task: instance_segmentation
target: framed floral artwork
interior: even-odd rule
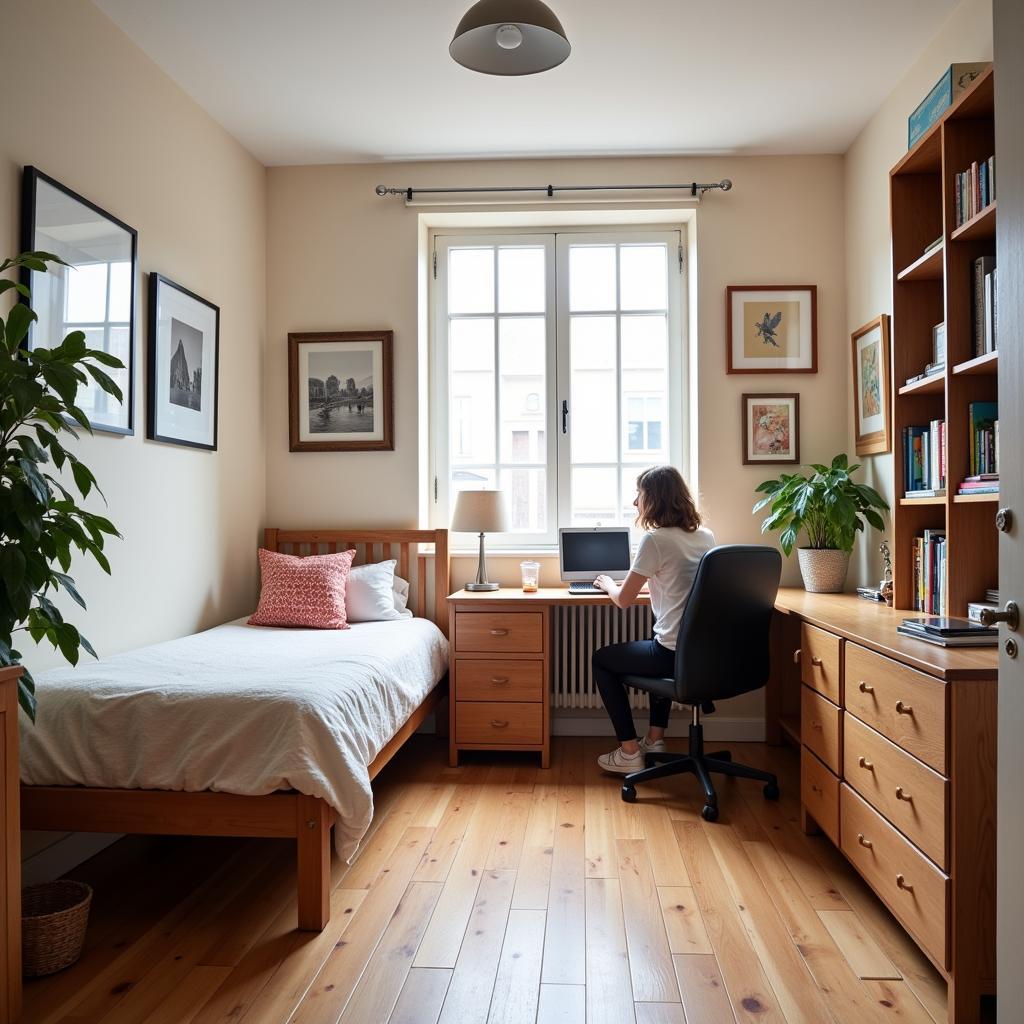
[[[791,393],[744,393],[742,397],[743,425],[743,464],[773,463],[778,464],[799,464],[799,394]]]
[[[852,372],[855,430],[855,449],[857,455],[881,454],[891,451],[891,424],[890,403],[891,395],[889,361],[889,316],[883,313],[851,334]]]
[[[727,373],[817,373],[816,285],[747,285],[727,287]]]

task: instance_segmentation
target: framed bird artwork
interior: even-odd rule
[[[817,373],[816,285],[745,285],[727,287],[727,373]]]

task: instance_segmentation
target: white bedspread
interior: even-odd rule
[[[357,624],[344,631],[277,629],[247,626],[242,619],[201,633],[95,661],[84,659],[77,668],[55,670],[39,675],[37,725],[21,724],[21,779],[27,784],[229,792],[254,796],[290,788],[327,800],[339,813],[335,847],[346,861],[354,853],[372,818],[373,806],[367,766],[447,671],[447,641],[432,621],[417,619]]]

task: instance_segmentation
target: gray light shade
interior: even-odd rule
[[[449,48],[450,55],[457,63],[481,73],[504,76],[528,75],[548,70],[564,62],[570,53],[571,48],[558,17],[540,0],[480,0],[462,17]],[[497,43],[497,30],[505,25],[515,25],[522,34],[522,43],[514,49],[504,49]]]
[[[456,532],[488,533],[504,532],[508,530],[507,519],[503,492],[499,490],[483,490],[479,491],[461,491],[457,496],[450,529]]]

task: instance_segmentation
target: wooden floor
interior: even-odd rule
[[[371,833],[350,868],[335,862],[331,923],[321,935],[297,932],[291,844],[274,840],[124,839],[73,873],[97,888],[87,948],[79,964],[59,975],[27,984],[25,1021],[73,1024],[285,1024],[463,1024],[508,1022],[645,1024],[945,1022],[945,984],[826,839],[804,837],[798,827],[797,757],[792,750],[734,743],[735,758],[777,770],[784,791],[780,803],[765,802],[756,783],[721,781],[719,822],[702,822],[696,784],[690,776],[644,787],[635,805],[620,802],[617,781],[600,773],[593,760],[609,741],[555,739],[551,770],[541,771],[531,756],[485,756],[455,770],[446,767],[444,742],[417,736],[375,782],[377,810]]]

